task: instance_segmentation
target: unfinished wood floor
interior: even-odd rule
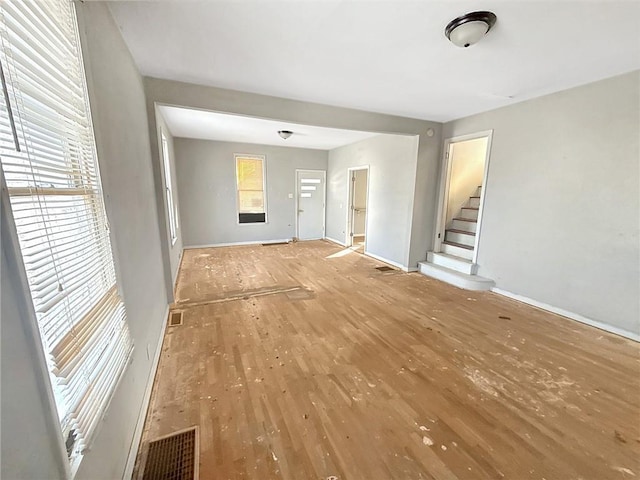
[[[184,311],[184,325],[167,329],[138,461],[142,461],[148,440],[194,425],[200,426],[200,479],[500,479],[640,479],[640,364],[638,344],[493,294],[464,291],[420,275],[375,270],[383,263],[323,241],[278,245],[186,250],[177,286],[177,309]]]

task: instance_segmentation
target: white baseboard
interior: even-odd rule
[[[139,413],[124,473],[123,480],[130,480],[132,477],[143,431],[157,369],[159,362],[167,325],[170,306],[168,304],[163,319],[163,324],[150,371],[146,386],[142,404]]]
[[[378,260],[396,267],[403,271],[407,272],[412,271],[406,266],[394,261],[385,258],[372,253],[365,250],[364,254]]]
[[[324,237],[324,239],[336,244],[340,245],[341,246],[346,247],[346,243],[340,241],[332,238],[330,237]]]
[[[278,239],[258,240],[242,242],[218,243],[213,244],[193,245],[186,246],[182,247],[186,250],[187,249],[213,248],[222,247],[236,246],[253,245],[258,245],[262,244],[277,243],[290,242],[293,240],[290,238],[288,239]]]
[[[546,304],[524,296],[516,294],[494,287],[491,291],[498,294],[533,306],[585,324],[638,342],[640,342],[640,334],[629,331],[588,318],[576,313],[565,310],[561,308]]]

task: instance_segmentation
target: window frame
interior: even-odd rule
[[[173,193],[172,177],[171,172],[171,157],[169,153],[169,148],[168,141],[163,129],[160,127],[160,145],[162,157],[164,191],[166,200],[165,201],[169,226],[169,237],[172,247],[176,244],[177,240],[178,223],[177,208],[175,201],[175,197]]]
[[[246,154],[234,153],[234,178],[235,184],[236,220],[236,224],[240,226],[249,226],[264,225],[268,224],[267,180],[266,155],[256,154]],[[261,160],[262,164],[262,188],[263,198],[264,222],[240,222],[240,215],[247,212],[240,212],[240,191],[238,181],[238,163],[239,159],[250,159]]]

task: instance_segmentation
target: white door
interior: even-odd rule
[[[320,239],[324,238],[325,208],[325,182],[326,172],[318,170],[297,170],[297,235],[299,240],[305,240]]]

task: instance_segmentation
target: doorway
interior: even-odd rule
[[[368,189],[369,167],[348,168],[349,188],[348,200],[349,199],[347,238],[347,246],[363,246],[365,251],[366,249],[367,214],[368,198]]]
[[[315,240],[324,238],[325,228],[325,223],[326,171],[322,170],[296,170],[296,235],[299,240]]]
[[[476,263],[481,227],[482,212],[488,168],[492,131],[489,131],[447,139],[444,146],[444,164],[438,218],[438,226],[435,251],[444,253]]]

